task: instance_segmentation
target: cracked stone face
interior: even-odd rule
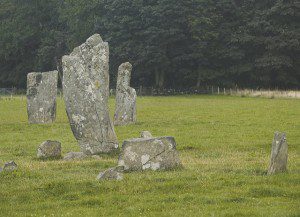
[[[176,149],[176,145],[174,137],[160,137],[158,138],[137,138],[124,141],[119,159],[118,166],[124,166],[124,171],[160,170],[164,170],[176,168],[181,166],[179,155]]]
[[[268,172],[269,175],[277,173],[284,172],[287,170],[288,148],[288,144],[286,138],[286,134],[284,133],[276,132],[274,136],[273,142],[272,144],[271,157],[270,166]]]
[[[64,99],[66,106],[66,110],[73,134],[77,140],[82,152],[86,154],[108,153],[118,148],[118,143],[116,135],[109,116],[108,102],[109,92],[109,47],[107,42],[103,42],[99,34],[96,34],[87,39],[87,41],[73,50],[72,54],[62,57],[63,75],[63,87]]]
[[[57,89],[58,71],[51,71],[49,72],[36,72],[28,73],[27,78],[27,107],[28,119],[29,123],[34,124],[38,124],[51,123],[55,121],[56,115],[56,103]]]
[[[130,87],[130,81],[131,77],[132,65],[128,62],[127,62],[120,65],[118,70],[118,74],[116,92],[116,106],[114,118],[114,124],[117,125],[124,125],[137,122],[136,121],[136,92],[134,88]]]

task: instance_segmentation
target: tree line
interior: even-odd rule
[[[207,85],[217,85],[223,87],[230,87],[235,86],[253,88],[300,88],[300,82],[300,51],[299,47],[300,33],[299,23],[300,5],[296,0],[117,0],[0,0],[0,86],[26,88],[26,73],[34,71],[47,71],[60,68],[62,56],[69,53],[74,47],[78,46],[94,33],[99,33],[110,46],[110,65],[111,85],[115,86],[118,65],[129,60],[133,65],[132,86],[141,86],[165,88],[201,87]]]

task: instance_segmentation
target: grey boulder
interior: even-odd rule
[[[13,161],[9,161],[11,162],[7,162],[4,164],[3,171],[11,172],[15,170],[17,170],[17,164]]]
[[[274,138],[272,144],[271,156],[270,165],[268,171],[268,173],[269,175],[277,173],[284,172],[287,170],[288,148],[288,145],[285,133],[275,132]]]
[[[148,131],[142,131],[140,135],[140,138],[153,138],[152,134]]]
[[[161,137],[157,138],[137,138],[124,141],[122,147],[121,153],[119,157],[118,165],[124,167],[124,171],[129,171],[158,170],[164,170],[173,169],[181,166],[181,162],[179,158],[179,155],[176,149],[176,143],[174,137]]]
[[[37,157],[40,158],[44,159],[49,158],[60,158],[61,156],[61,143],[57,141],[54,141],[48,140],[46,141],[45,141],[38,147],[37,152]]]

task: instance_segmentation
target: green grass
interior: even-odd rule
[[[63,101],[59,98],[57,120],[53,125],[31,125],[27,124],[26,100],[19,98],[8,100],[0,99],[0,166],[6,161],[13,160],[20,166],[14,173],[0,173],[0,216],[145,216],[281,216],[300,217],[300,100],[288,99],[243,98],[226,96],[181,96],[179,97],[146,97],[138,98],[138,123],[134,125],[115,127],[120,144],[127,138],[138,137],[141,130],[150,130],[154,136],[170,135],[175,137],[184,168],[176,171],[134,173],[126,174],[123,181],[96,181],[97,173],[116,164],[118,155],[103,155],[101,160],[91,159],[73,162],[65,162],[60,160],[42,161],[36,159],[36,148],[42,142],[48,139],[61,141],[64,154],[70,151],[80,151],[70,129],[65,112]],[[275,130],[286,132],[289,145],[288,173],[271,176],[266,175],[270,156],[271,144]],[[114,99],[110,99],[111,113],[114,107]]]

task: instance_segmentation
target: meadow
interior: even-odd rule
[[[11,173],[0,173],[0,216],[6,217],[11,216],[262,216],[295,217],[300,215],[300,99],[277,99],[253,98],[230,96],[187,95],[185,96],[157,97],[139,97],[137,102],[138,122],[134,125],[115,127],[120,145],[124,139],[138,137],[141,130],[148,130],[155,136],[171,135],[175,137],[183,165],[182,169],[160,172],[125,173],[123,181],[97,181],[96,177],[100,171],[116,165],[118,154],[101,155],[101,159],[88,159],[81,161],[65,162],[61,160],[37,160],[36,151],[39,144],[46,140],[57,140],[61,142],[63,153],[80,150],[72,134],[65,111],[63,100],[58,98],[57,118],[55,124],[45,125],[28,125],[25,98],[17,97],[0,99],[0,167],[7,161],[13,160],[19,165],[18,170]],[[271,176],[265,175],[268,168],[274,131],[286,131],[289,147],[288,172]],[[114,108],[114,98],[110,98],[111,115]]]

